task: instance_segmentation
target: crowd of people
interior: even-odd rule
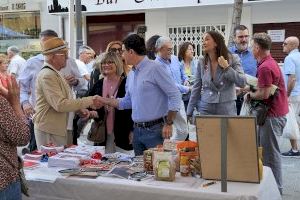
[[[165,139],[180,141],[189,139],[188,124],[196,113],[203,115],[239,115],[243,103],[252,100],[260,100],[269,106],[266,122],[258,127],[259,144],[263,147],[263,163],[272,169],[280,192],[282,192],[281,156],[300,156],[296,140],[291,140],[291,150],[281,154],[276,136],[281,136],[286,123],[289,102],[293,107],[299,123],[300,101],[300,64],[299,39],[295,37],[288,37],[283,44],[283,51],[288,54],[281,69],[270,53],[272,41],[266,33],[256,33],[250,37],[248,28],[242,24],[234,28],[234,46],[227,47],[223,36],[217,31],[209,31],[203,34],[203,56],[196,60],[194,53],[194,44],[185,41],[180,46],[178,56],[173,54],[173,46],[170,38],[157,35],[150,37],[146,42],[139,34],[130,34],[122,41],[110,41],[105,52],[98,56],[92,48],[86,45],[80,47],[78,60],[69,56],[67,43],[53,30],[44,30],[40,35],[41,53],[25,61],[19,54],[19,49],[15,46],[9,47],[6,55],[0,53],[0,176],[0,199],[13,192],[20,197],[20,184],[17,171],[17,157],[16,146],[29,144],[29,151],[40,149],[41,145],[53,144],[58,146],[75,144],[84,127],[90,119],[97,121],[105,119],[105,141],[94,145],[104,145],[107,153],[123,150],[133,150],[136,155],[142,155],[144,150],[161,145]],[[258,87],[254,92],[247,85],[246,75],[258,77]],[[272,84],[278,87],[276,95],[271,95]],[[251,48],[248,46],[251,38]]]

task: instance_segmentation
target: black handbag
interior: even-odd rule
[[[265,102],[257,100],[250,100],[250,115],[256,116],[257,122],[257,123],[259,126],[263,126],[265,123],[268,113],[270,106],[265,103]]]
[[[87,138],[90,141],[97,143],[101,143],[105,142],[106,136],[106,122],[107,114],[106,110],[104,116],[103,120],[98,121],[94,120],[91,125],[91,127],[88,133]],[[121,76],[117,86],[113,94],[115,95],[118,90],[119,87],[121,83],[124,78],[124,76]]]
[[[95,121],[95,120],[92,122],[91,127],[88,133],[87,138],[90,141],[97,143],[103,143],[105,140],[106,132],[105,128],[106,120],[106,116],[104,116],[104,119],[99,121]]]

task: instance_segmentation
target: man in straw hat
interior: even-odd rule
[[[88,112],[85,108],[92,106],[96,107],[100,107],[100,102],[96,96],[92,97],[85,97],[81,99],[73,99],[72,91],[67,81],[59,71],[65,67],[68,56],[68,49],[66,43],[61,38],[55,37],[44,42],[42,46],[43,54],[45,58],[44,66],[38,74],[36,85],[36,112],[34,116],[34,129],[38,149],[41,145],[45,145],[51,143],[58,146],[72,144],[72,132],[67,127],[72,127],[73,116],[72,112],[80,110],[81,114],[85,117],[88,117]]]
[[[34,108],[36,103],[35,85],[38,72],[40,71],[44,64],[44,54],[39,54],[30,58],[26,61],[26,65],[24,70],[20,74],[18,79],[20,86],[20,99],[23,110],[26,116],[30,122],[31,136],[30,143],[28,147],[30,151],[36,150],[36,144],[34,134],[34,129],[32,121],[32,117],[35,112]],[[66,66],[60,71],[64,76],[73,90],[77,92],[84,88],[86,84],[86,80],[81,76],[78,68],[73,58],[69,57],[66,62]],[[41,46],[46,41],[59,35],[56,32],[50,29],[46,29],[40,33],[40,40]]]

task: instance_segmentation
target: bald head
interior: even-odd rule
[[[293,36],[289,37],[286,39],[290,44],[296,48],[300,47],[299,46],[299,39],[297,37]]]
[[[288,53],[295,49],[298,49],[299,47],[299,39],[297,37],[293,36],[286,38],[283,44],[283,51],[286,53]]]

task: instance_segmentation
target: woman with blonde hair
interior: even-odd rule
[[[106,116],[106,141],[102,144],[94,144],[97,145],[106,145],[106,153],[111,153],[116,151],[116,146],[122,149],[127,150],[132,150],[131,140],[133,127],[133,122],[131,118],[131,110],[119,110],[108,106],[104,106],[96,111],[90,111],[90,116],[96,120],[103,120]],[[91,96],[96,95],[100,95],[104,97],[115,98],[121,98],[125,96],[126,90],[125,92],[126,77],[123,72],[123,62],[117,54],[113,52],[107,52],[102,55],[100,67],[100,71],[103,76],[100,80],[95,83],[89,94]]]
[[[112,52],[110,53],[114,53],[119,56],[119,57],[123,63],[122,65],[124,74],[126,77],[131,69],[132,68],[128,65],[127,65],[125,60],[122,56],[122,43],[123,42],[115,40],[117,41],[112,41],[107,45],[106,52],[104,53]],[[91,78],[89,84],[89,91],[93,88],[94,84],[102,77],[100,71],[99,67],[100,68],[102,57],[103,59],[103,54],[101,54],[96,58],[93,68],[94,66],[94,69],[91,74],[90,76]]]
[[[120,57],[123,63],[123,70],[125,75],[127,76],[129,72],[131,69],[132,68],[128,65],[127,64],[125,60],[122,56],[122,44],[124,44],[120,41],[112,41],[107,45],[106,52],[110,52],[115,53]]]

